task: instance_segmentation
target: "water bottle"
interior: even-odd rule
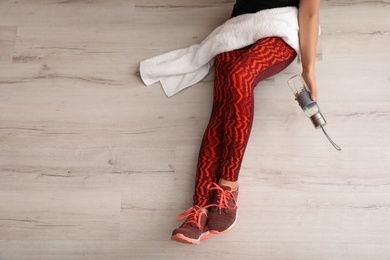
[[[296,100],[306,116],[310,119],[315,128],[321,128],[328,140],[333,145],[336,150],[341,151],[341,148],[335,144],[326,132],[324,128],[327,123],[324,117],[321,112],[317,102],[311,99],[310,95],[310,91],[306,83],[301,75],[296,75],[288,80],[288,84],[295,97]]]
[[[288,84],[295,97],[296,101],[297,101],[307,117],[310,118],[315,128],[324,127],[327,123],[321,112],[319,107],[316,101],[312,100],[310,96],[310,91],[306,83],[300,75],[296,75],[288,80]]]

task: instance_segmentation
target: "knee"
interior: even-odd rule
[[[228,91],[231,95],[232,100],[233,99],[235,98],[239,99],[246,98],[251,98],[254,86],[253,85],[253,81],[249,74],[243,70],[232,70],[229,74],[227,79],[228,87]]]

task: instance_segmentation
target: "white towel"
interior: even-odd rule
[[[230,19],[210,33],[200,44],[196,44],[186,48],[176,50],[145,60],[140,63],[140,74],[143,81],[147,86],[160,81],[164,91],[168,97],[172,96],[184,89],[195,84],[203,79],[208,73],[213,64],[216,55],[225,52],[245,47],[254,43],[260,39],[267,37],[280,37],[299,54],[298,19],[298,12],[296,7],[284,7],[282,8],[268,9],[252,14],[245,14]]]

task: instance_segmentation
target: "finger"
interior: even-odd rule
[[[311,91],[311,99],[315,101],[318,99],[318,91],[316,87],[314,88],[312,88]]]

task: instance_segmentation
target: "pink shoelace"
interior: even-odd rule
[[[222,209],[233,209],[237,208],[237,201],[236,199],[230,190],[225,190],[217,184],[215,183],[210,183],[207,188],[210,190],[215,190],[217,193],[217,202],[216,204],[212,204],[206,207],[214,206],[218,207],[218,208],[221,214]],[[229,205],[229,200],[232,200],[234,203],[233,207]]]
[[[193,206],[187,210],[177,215],[176,218],[177,221],[181,221],[185,219],[187,220],[183,223],[186,224],[197,224],[195,225],[199,228],[201,228],[201,217],[202,211],[197,206]]]
[[[237,208],[237,201],[231,191],[225,190],[216,183],[210,183],[207,187],[210,191],[215,190],[217,193],[217,204],[211,204],[205,207],[206,208],[212,207],[214,206],[218,208],[221,214],[222,209],[233,209]],[[176,220],[179,221],[186,219],[185,224],[195,224],[199,228],[201,228],[201,216],[202,212],[198,206],[193,206],[181,213],[176,216]],[[229,200],[232,200],[234,203],[233,207],[229,205]]]

